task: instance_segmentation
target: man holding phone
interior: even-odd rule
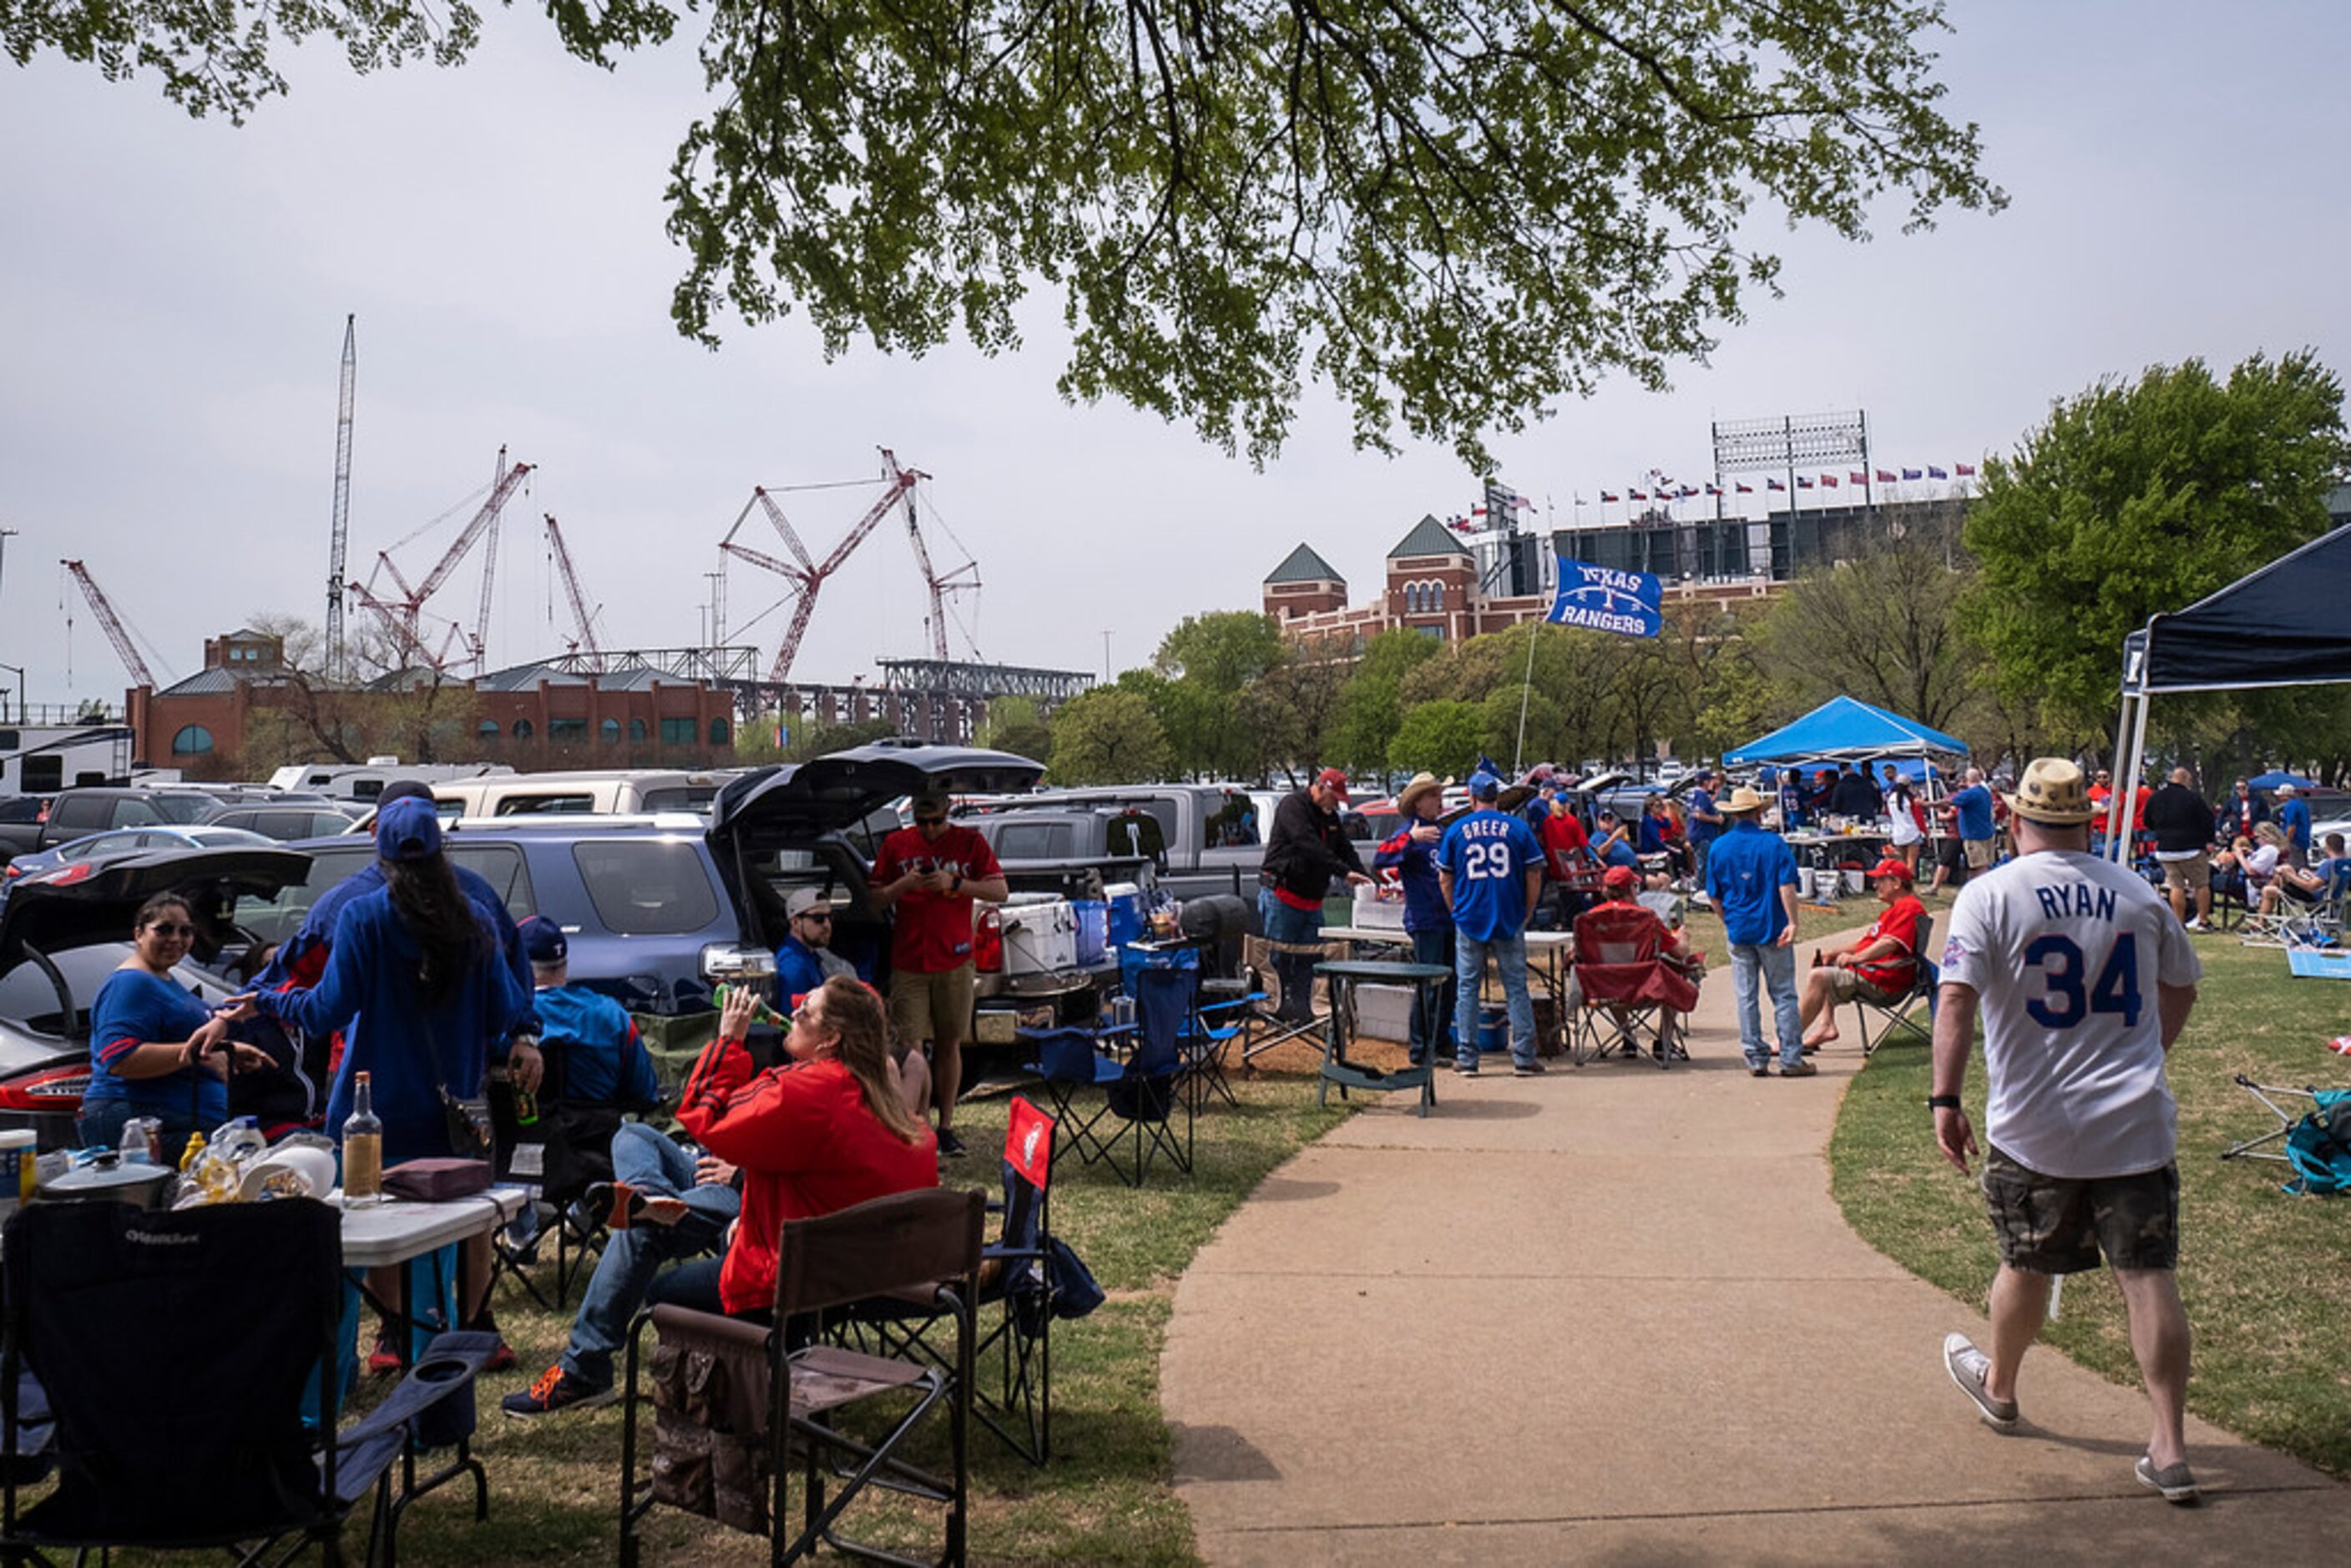
[[[1009,895],[1007,881],[986,839],[967,827],[948,824],[948,800],[941,793],[914,797],[910,825],[886,836],[870,878],[870,896],[876,910],[896,908],[892,940],[889,1006],[892,1032],[901,1047],[928,1041],[937,1116],[937,1146],[942,1157],[960,1156],[966,1147],[950,1128],[960,1083],[960,1047],[972,1017],[975,977],[974,925],[976,901],[1000,904]]]

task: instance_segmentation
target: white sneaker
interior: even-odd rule
[[[2184,928],[2190,932],[2200,932],[2207,929],[2205,923],[2199,917],[2191,917],[2184,922]]]

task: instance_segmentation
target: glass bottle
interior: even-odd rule
[[[372,1110],[371,1073],[363,1071],[355,1073],[352,1109],[342,1128],[342,1168],[344,1200],[348,1207],[371,1207],[382,1202],[381,1123]]]

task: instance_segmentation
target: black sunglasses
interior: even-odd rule
[[[943,814],[936,815],[918,814],[912,819],[915,825],[920,826],[944,825],[948,819]]]
[[[831,923],[834,916],[829,912],[804,912],[795,918],[821,923]]]
[[[148,929],[159,936],[168,937],[193,938],[197,933],[193,925],[157,922],[151,925]]]

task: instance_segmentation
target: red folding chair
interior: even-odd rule
[[[1573,979],[1577,1003],[1573,1017],[1573,1056],[1576,1066],[1617,1051],[1631,1059],[1644,1055],[1641,1032],[1653,1030],[1652,1053],[1662,1070],[1677,1057],[1687,1060],[1684,1018],[1697,1004],[1698,988],[1684,968],[1667,956],[1667,929],[1657,915],[1637,904],[1609,903],[1586,911],[1575,920]]]

